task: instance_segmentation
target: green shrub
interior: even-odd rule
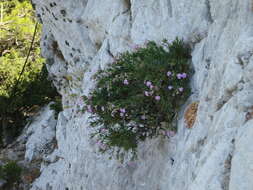
[[[0,178],[1,178],[7,181],[8,186],[10,186],[14,184],[15,183],[20,181],[21,177],[22,168],[15,162],[13,161],[11,161],[9,162],[3,166],[0,167]]]
[[[16,89],[15,96],[11,97],[11,96],[0,96],[0,121],[6,118],[6,126],[1,126],[2,122],[0,125],[6,132],[1,134],[4,139],[5,139],[6,143],[11,143],[15,137],[19,135],[23,128],[26,124],[29,117],[34,115],[38,111],[40,107],[54,100],[58,94],[55,88],[52,84],[50,80],[46,79],[48,74],[45,65],[38,74],[37,72],[31,81],[24,81],[26,80],[20,82]]]
[[[109,150],[120,149],[126,151],[130,150],[135,151],[139,141],[144,141],[147,137],[152,138],[162,134],[171,134],[177,130],[176,126],[172,121],[176,119],[179,109],[189,96],[191,92],[189,83],[191,71],[189,61],[191,57],[189,48],[181,40],[177,39],[170,44],[165,40],[163,46],[159,46],[154,42],[148,42],[145,47],[139,47],[133,52],[127,52],[119,55],[115,62],[109,65],[107,69],[99,71],[94,77],[97,83],[96,88],[88,96],[84,96],[84,100],[86,104],[85,110],[91,113],[91,125],[96,130],[91,136],[98,140],[99,147],[103,152]]]

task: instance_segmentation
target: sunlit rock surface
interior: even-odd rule
[[[27,139],[26,145],[25,160],[29,162],[33,161],[34,160],[42,159],[45,155],[50,153],[54,150],[56,142],[55,138],[56,134],[55,129],[57,121],[56,122],[54,111],[50,109],[50,106],[46,106],[41,110],[39,115],[33,119],[33,120],[26,132],[28,138]]]
[[[56,136],[57,146],[53,153],[47,157],[49,164],[42,164],[40,177],[34,182],[32,190],[252,190],[253,164],[252,148],[253,140],[253,124],[251,119],[253,102],[253,5],[251,0],[126,0],[33,0],[38,16],[43,23],[43,36],[41,42],[43,54],[48,60],[48,69],[53,80],[63,98],[64,111],[59,115],[56,128]],[[195,71],[192,81],[193,94],[187,103],[198,100],[200,102],[196,122],[192,129],[186,129],[183,119],[184,106],[178,122],[179,129],[177,135],[170,139],[154,139],[139,146],[139,161],[122,165],[116,160],[109,160],[107,155],[98,154],[96,147],[89,137],[89,127],[88,116],[79,112],[82,105],[80,96],[88,93],[95,86],[91,78],[99,68],[103,68],[119,53],[130,49],[137,44],[143,44],[147,40],[154,40],[159,43],[165,38],[171,41],[178,36],[188,42],[192,47],[192,61]],[[27,158],[31,159],[37,153],[27,152]],[[33,146],[31,140],[29,146]]]

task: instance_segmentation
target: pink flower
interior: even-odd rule
[[[125,108],[120,108],[120,112],[122,113],[126,113],[126,112]]]
[[[182,87],[181,86],[178,90],[181,92],[183,92],[184,88]]]
[[[155,88],[154,87],[152,84],[148,87],[151,89]]]
[[[183,78],[182,77],[182,76],[179,72],[177,75],[178,80],[179,79]]]
[[[148,81],[146,83],[147,88],[148,86],[149,88],[152,84],[152,82]]]
[[[123,82],[124,85],[128,85],[129,83],[127,79],[126,78]]]
[[[186,73],[182,73],[181,75],[181,79],[182,77],[183,79],[187,77],[187,74]]]
[[[172,72],[170,71],[169,72],[168,70],[167,75],[169,78],[172,74]]]
[[[149,96],[149,92],[148,91],[144,91],[145,96]]]
[[[178,73],[177,76],[178,79],[183,79],[187,78],[187,74],[185,73],[180,74],[182,73]]]
[[[155,100],[159,101],[161,99],[160,96],[155,96]]]
[[[173,86],[169,85],[168,88],[170,90],[174,89],[173,88]]]

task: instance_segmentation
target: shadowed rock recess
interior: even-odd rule
[[[63,111],[59,114],[57,124],[53,122],[45,122],[53,126],[47,139],[43,129],[38,129],[29,138],[26,147],[26,161],[42,159],[41,174],[34,182],[30,190],[253,190],[253,121],[252,116],[253,96],[253,0],[114,0],[33,0],[37,12],[43,25],[43,35],[41,40],[42,54],[48,61],[47,67],[55,85],[62,96],[63,106]],[[103,68],[119,53],[129,50],[136,44],[143,45],[148,39],[160,43],[164,38],[171,42],[177,37],[184,39],[192,48],[192,64],[195,71],[191,82],[193,93],[179,114],[177,134],[171,138],[158,138],[146,141],[138,147],[138,160],[130,164],[122,164],[106,155],[98,152],[95,143],[90,139],[89,114],[80,112],[81,101],[80,97],[89,93],[94,86],[92,78],[98,69]],[[184,119],[185,108],[193,102],[199,102],[195,122],[191,129],[187,128]],[[53,138],[55,146],[53,151],[46,151],[47,140],[51,142]],[[36,122],[44,121],[42,113]],[[37,135],[41,141],[36,140]],[[45,118],[49,115],[45,112]],[[39,127],[45,127],[42,123]]]

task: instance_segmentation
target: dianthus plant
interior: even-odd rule
[[[147,43],[142,47],[135,48],[132,52],[126,52],[121,54],[104,70],[99,71],[95,76],[96,84],[96,88],[88,96],[84,98],[86,105],[84,109],[92,114],[91,126],[95,128],[92,137],[97,139],[101,151],[105,151],[114,149],[126,151],[135,151],[139,142],[143,141],[147,138],[153,138],[159,135],[169,135],[175,133],[177,129],[173,122],[176,118],[181,105],[185,102],[191,92],[189,84],[190,68],[189,62],[191,57],[188,47],[184,44],[182,40],[177,39],[171,43],[164,41],[161,46],[151,41]]]

